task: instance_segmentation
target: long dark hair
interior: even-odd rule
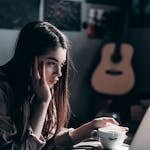
[[[47,22],[37,21],[33,21],[35,22],[31,22],[24,26],[20,32],[16,45],[15,52],[13,58],[6,64],[2,68],[5,73],[6,74],[14,92],[14,103],[12,116],[16,124],[18,131],[19,137],[22,137],[25,133],[27,129],[29,121],[30,112],[29,91],[29,85],[31,80],[30,73],[31,65],[32,67],[36,56],[46,54],[49,50],[53,50],[56,48],[61,47],[67,50],[67,56],[66,65],[62,69],[62,76],[57,84],[54,88],[54,98],[56,106],[57,122],[57,128],[56,132],[60,131],[60,128],[66,125],[68,118],[69,107],[68,96],[68,76],[69,56],[69,52],[70,46],[67,37],[55,27],[51,24]],[[52,117],[52,114],[49,114],[49,117]]]

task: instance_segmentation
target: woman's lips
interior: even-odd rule
[[[52,80],[54,81],[50,81],[47,83],[51,84],[55,84],[59,81],[57,80]]]

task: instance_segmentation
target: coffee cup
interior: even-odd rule
[[[108,149],[115,150],[119,149],[122,145],[124,141],[127,137],[125,129],[124,131],[123,128],[118,126],[108,126],[110,127],[97,128],[99,129],[95,130],[91,133],[93,138],[100,141],[103,147],[103,148]]]

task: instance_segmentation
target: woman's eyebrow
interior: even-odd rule
[[[52,60],[53,60],[57,62],[59,62],[56,58],[50,57],[46,58]]]
[[[57,62],[59,62],[56,58],[50,57],[46,58],[52,60],[53,60]],[[62,63],[62,64],[66,63],[66,61],[65,59]]]

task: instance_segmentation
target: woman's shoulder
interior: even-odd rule
[[[12,109],[15,109],[11,107],[13,107],[14,100],[14,97],[13,90],[9,83],[5,74],[0,70],[0,115],[6,115],[11,113]]]
[[[9,101],[11,100],[12,102],[13,96],[13,92],[12,88],[9,83],[4,73],[0,70],[0,96],[2,99],[2,97],[6,100],[7,100],[8,104],[9,103],[11,102],[8,102]]]

